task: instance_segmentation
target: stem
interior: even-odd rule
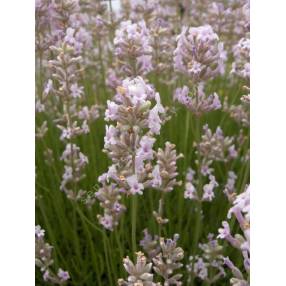
[[[136,241],[136,228],[137,210],[137,195],[135,194],[133,195],[132,196],[132,200],[131,205],[132,203],[131,210],[131,229],[132,247],[132,251],[135,259],[135,254],[137,250]],[[133,174],[137,175],[136,174],[135,163],[135,158],[136,154],[135,149],[136,151],[136,138],[134,138],[134,142],[132,158],[132,168]]]
[[[199,153],[198,154],[198,159],[199,163],[198,168],[198,179],[199,181],[197,190],[199,199],[196,203],[197,203],[197,207],[196,220],[195,226],[194,241],[193,250],[194,252],[196,248],[199,240],[201,228],[201,215],[202,205],[201,201],[202,193],[201,191],[202,187],[202,179],[200,169],[200,165],[201,159]],[[196,139],[198,145],[200,138],[200,119],[198,118],[196,118]]]
[[[112,27],[113,29],[113,15],[112,2],[113,1],[109,0],[109,4],[110,14],[110,19]]]
[[[136,228],[137,210],[137,195],[133,195],[132,198],[132,207],[131,212],[132,212],[131,216],[132,222],[131,221],[132,233],[132,251],[134,255],[137,250],[136,241]]]
[[[44,52],[40,51],[39,58],[39,66],[40,72],[39,70],[40,78],[40,87],[39,92],[38,94],[41,101],[42,101],[43,87],[44,86],[43,81],[43,53]]]
[[[200,199],[197,203],[197,207],[196,218],[195,226],[194,241],[193,251],[195,251],[196,248],[199,240],[201,228],[201,213],[202,207]]]
[[[165,193],[162,189],[161,193],[161,197],[159,201],[159,207],[158,211],[159,215],[163,218],[164,217],[163,213],[164,199],[164,195]],[[160,222],[158,225],[158,234],[160,238],[161,236],[162,229],[162,225]]]
[[[186,114],[185,131],[185,136],[183,145],[184,151],[184,164],[183,166],[185,171],[189,163],[188,158],[188,148],[190,123],[190,111],[188,110],[186,110]],[[184,195],[182,192],[180,196],[178,202],[179,210],[183,210],[184,209],[183,204],[184,206]],[[180,231],[182,229],[183,219],[183,215],[180,215],[179,226]]]
[[[186,133],[185,134],[184,149],[185,161],[185,165],[188,164],[188,159],[187,161],[188,155],[188,142],[190,121],[190,113],[187,109],[186,120],[186,124],[184,125],[186,125],[185,129]]]
[[[115,237],[117,245],[119,250],[120,258],[121,262],[123,259],[123,255],[124,255],[121,243],[120,242],[119,232],[117,229],[115,232]],[[120,267],[120,272],[121,276],[123,274],[121,268]]]
[[[106,241],[107,239],[106,240],[106,236],[105,234],[103,240],[104,248],[105,258],[106,262],[109,282],[112,283],[112,278],[111,273],[110,264],[112,264],[111,260],[109,265],[108,249]]]

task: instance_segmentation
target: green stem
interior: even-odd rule
[[[123,256],[124,254],[122,246],[120,241],[119,232],[117,229],[115,232],[115,237],[117,245],[119,250],[120,258],[121,262],[123,260]],[[121,269],[122,269],[120,266],[120,272],[121,276],[123,274]]]
[[[185,129],[185,135],[183,149],[184,147],[184,171],[185,171],[189,163],[188,157],[189,159],[188,152],[189,135],[190,123],[190,111],[186,110],[186,114]],[[182,192],[181,194],[178,202],[179,208],[178,206],[179,210],[183,210],[184,208],[184,196]],[[180,231],[182,229],[183,219],[183,215],[180,215],[179,227]]]
[[[131,212],[131,229],[132,247],[132,251],[135,259],[135,254],[137,250],[136,241],[136,228],[137,210],[137,196],[135,193],[132,197],[132,200],[131,205],[132,203]],[[135,163],[135,153],[133,153],[132,156],[132,164],[133,174],[135,174],[136,176]],[[134,149],[135,151],[135,147],[134,145]]]
[[[131,212],[132,212],[131,216],[132,222],[131,221],[132,233],[132,251],[135,256],[136,250],[137,252],[136,239],[136,228],[137,210],[137,195],[133,195],[132,198],[132,207]]]
[[[190,113],[187,109],[185,129],[186,134],[185,132],[184,148],[185,162],[185,168],[186,166],[189,162],[188,161],[188,149],[189,137],[190,121]]]
[[[201,216],[202,204],[200,199],[202,196],[202,178],[200,170],[200,165],[201,159],[199,153],[198,156],[198,162],[199,162],[197,171],[199,183],[198,184],[197,190],[199,199],[196,203],[197,203],[197,207],[195,227],[194,240],[193,251],[195,251],[196,250],[200,235],[201,227]],[[196,142],[199,143],[200,139],[200,119],[198,118],[196,118]]]

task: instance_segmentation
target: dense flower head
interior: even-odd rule
[[[193,113],[197,116],[199,116],[205,113],[209,112],[213,110],[217,110],[221,108],[221,103],[219,97],[216,92],[212,94],[208,96],[207,96],[204,91],[204,85],[202,82],[198,84],[197,88],[195,88],[193,94],[186,85],[181,88],[177,88],[175,91],[173,98],[177,101],[185,106]]]
[[[208,160],[221,161],[226,162],[237,157],[238,155],[236,148],[234,144],[234,137],[224,136],[222,129],[218,125],[215,132],[213,133],[206,123],[203,128],[204,133],[201,138],[201,142],[194,145],[198,148],[198,152],[204,159]]]
[[[147,259],[146,258],[142,252],[137,252],[136,255],[136,264],[133,263],[127,255],[127,257],[123,259],[123,265],[125,269],[129,275],[127,281],[122,280],[124,279],[119,279],[118,281],[118,285],[121,286],[135,286],[139,285],[146,286],[153,286],[160,285],[153,282],[153,274],[151,274],[152,264],[153,263],[147,263]]]
[[[88,49],[89,48],[92,46],[92,42],[91,36],[85,29],[80,27],[81,28],[75,29],[71,27],[70,27],[66,29],[64,36],[64,41],[75,49],[75,53],[78,54],[80,54],[84,48]]]
[[[184,265],[180,262],[184,257],[184,252],[182,248],[177,246],[177,242],[179,238],[179,234],[175,234],[173,239],[168,239],[160,238],[159,243],[161,250],[152,260],[154,264],[154,271],[160,276],[164,279],[164,285],[182,285],[181,279],[182,275],[178,273],[174,274],[174,272],[181,268]]]
[[[223,64],[222,56],[223,52],[223,44],[219,40],[218,35],[213,30],[211,26],[207,25],[206,26],[194,27],[183,27],[181,34],[177,38],[177,47],[174,52],[174,64],[175,70],[183,74],[184,74],[194,82],[204,81],[214,77],[220,74],[222,70]]]
[[[148,229],[146,229],[142,232],[144,233],[144,238],[140,241],[140,245],[143,249],[146,254],[147,254],[147,258],[150,260],[156,256],[160,251],[159,241],[159,237],[156,235],[152,236],[148,231]]]
[[[183,157],[182,153],[178,155],[176,154],[175,145],[169,142],[165,142],[165,150],[159,149],[156,155],[158,163],[153,170],[153,187],[154,187],[164,192],[171,192],[175,186],[181,186],[181,181],[177,181],[176,178],[178,174],[177,169],[177,160]]]
[[[141,128],[149,128],[151,133],[159,134],[165,111],[165,110],[161,103],[159,94],[155,92],[152,86],[148,84],[140,77],[133,78],[135,79],[128,78],[122,81],[122,86],[117,87],[117,93],[114,98],[114,101],[107,101],[107,108],[105,114],[105,121],[116,121],[122,125],[127,126],[125,127],[137,126]],[[156,103],[152,108],[152,102]]]
[[[237,44],[233,47],[233,52],[235,61],[233,63],[231,72],[239,76],[244,78],[249,79],[250,75],[250,40],[247,38],[241,38]]]
[[[223,110],[227,113],[228,113],[231,118],[240,125],[244,127],[248,127],[250,124],[250,95],[248,94],[249,95],[244,95],[241,99],[241,103],[236,105],[234,104],[229,104],[227,98],[225,98],[225,100],[223,104]]]
[[[81,103],[84,96],[84,88],[79,84],[78,75],[80,74],[80,70],[79,66],[82,62],[82,57],[77,55],[74,48],[65,42],[62,42],[62,44],[58,46],[52,46],[51,49],[55,54],[54,59],[49,61],[49,66],[52,73],[52,81],[50,78],[48,81],[44,91],[46,98],[48,108],[47,112],[54,113],[54,102],[55,100],[60,102],[57,107],[57,118],[55,118],[58,128],[62,130],[61,140],[71,139],[81,134],[85,134],[89,132],[89,123],[98,118],[98,106],[93,105],[88,112],[86,106],[84,110],[77,111],[82,108]],[[91,113],[84,117],[83,111]],[[56,84],[57,88],[53,88]]]
[[[133,23],[129,20],[127,21],[121,22],[120,27],[116,30],[115,35],[114,41],[115,51],[115,55],[117,59],[117,63],[120,69],[121,73],[126,76],[133,76],[146,74],[152,70],[152,48],[150,45],[149,32],[144,21],[143,20],[137,23]]]
[[[57,46],[51,46],[50,49],[56,54],[55,59],[49,61],[49,66],[53,72],[52,76],[55,82],[59,83],[59,88],[53,91],[59,96],[65,100],[69,99],[81,97],[82,93],[82,88],[78,85],[76,75],[79,73],[78,66],[81,63],[82,59],[80,56],[76,55],[74,48],[65,41]]]

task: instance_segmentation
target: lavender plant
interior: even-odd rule
[[[228,213],[228,218],[230,218],[233,214],[239,224],[242,234],[235,234],[234,237],[231,233],[230,227],[227,221],[223,221],[222,224],[223,227],[219,229],[219,233],[218,238],[226,240],[233,247],[239,249],[243,257],[243,263],[245,274],[239,268],[235,266],[233,262],[227,256],[224,260],[225,265],[232,271],[233,276],[230,280],[231,285],[249,285],[250,258],[250,188],[246,187],[245,191],[236,197],[231,208]]]
[[[38,225],[35,228],[35,260],[36,266],[40,268],[40,269],[43,274],[43,279],[44,281],[48,281],[53,284],[63,285],[70,277],[68,272],[63,270],[60,267],[57,272],[58,273],[53,272],[52,268],[54,267],[52,266],[54,262],[52,258],[52,252],[53,248],[50,244],[45,242],[44,238],[45,234],[45,230],[43,229]]]
[[[35,102],[36,180],[36,234],[35,239],[36,285],[132,285],[137,286],[198,285],[249,285],[250,257],[249,170],[250,86],[250,45],[249,0],[222,1],[148,0],[95,1],[87,0],[37,0],[35,4],[36,91]],[[51,244],[46,243],[46,236]]]

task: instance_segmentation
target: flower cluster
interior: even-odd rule
[[[232,70],[231,72],[241,77],[249,79],[250,75],[250,40],[247,38],[243,38],[233,47],[233,52],[235,60],[233,64],[232,65]]]
[[[70,277],[68,272],[63,270],[60,267],[56,275],[51,268],[54,262],[52,258],[52,253],[53,247],[49,244],[45,242],[44,238],[45,234],[45,230],[41,228],[38,224],[35,228],[35,262],[36,266],[40,268],[40,269],[43,274],[43,278],[44,280],[54,284],[63,285]]]
[[[227,50],[231,51],[232,44],[249,30],[249,0],[242,0],[228,1],[218,0],[214,1],[210,0],[203,0],[199,1],[193,0],[191,1],[190,18],[192,25],[197,26],[202,24],[207,23],[212,26],[214,30],[223,40],[226,45]]]
[[[49,63],[53,72],[52,76],[58,88],[53,90],[53,96],[51,99],[51,103],[55,100],[61,103],[57,112],[54,120],[61,131],[60,139],[67,144],[61,158],[65,163],[64,167],[65,171],[62,178],[61,189],[67,194],[69,198],[74,199],[78,198],[77,189],[76,185],[83,177],[83,171],[85,166],[88,162],[88,158],[81,152],[79,147],[74,143],[72,143],[76,137],[82,134],[86,134],[89,132],[89,128],[86,117],[79,118],[81,107],[80,100],[83,94],[83,87],[79,86],[77,80],[77,75],[80,71],[77,67],[82,58],[75,56],[75,50],[65,42],[59,47],[52,47],[53,52],[57,55],[55,60],[51,60]],[[82,121],[80,125],[78,123]]]
[[[149,35],[149,31],[146,26],[144,20],[137,23],[133,23],[129,20],[127,21],[121,22],[119,29],[116,30],[114,39],[115,53],[117,60],[117,64],[120,72],[124,77],[129,76],[144,75],[152,70],[152,47],[150,46]]]
[[[177,47],[174,52],[174,64],[175,70],[185,75],[194,82],[205,81],[219,75],[223,70],[223,60],[222,56],[223,52],[223,44],[219,40],[218,35],[213,30],[211,26],[208,25],[204,26],[187,28],[189,27],[183,27],[181,34],[177,38]]]
[[[237,196],[235,200],[233,201],[233,205],[230,209],[228,213],[229,220],[233,214],[239,224],[239,225],[243,235],[239,234],[232,235],[231,232],[230,227],[227,221],[223,221],[222,224],[223,227],[219,229],[219,233],[218,238],[228,241],[232,247],[236,248],[240,250],[243,257],[244,263],[244,269],[249,277],[250,264],[250,207],[250,189],[248,185],[244,192]],[[232,272],[234,277],[230,279],[231,285],[249,285],[248,276],[246,279],[240,270],[231,262],[229,258],[226,258],[225,261],[226,266],[228,266]]]
[[[174,99],[175,100],[184,105],[194,114],[197,116],[199,116],[203,114],[211,111],[220,109],[221,107],[221,103],[219,97],[216,92],[212,94],[208,96],[207,96],[204,91],[204,83],[200,82],[198,86],[194,88],[193,92],[190,92],[189,88],[186,86],[181,87],[183,88],[178,88],[175,90],[174,97],[173,95]]]
[[[235,184],[237,179],[237,175],[232,171],[229,171],[228,174],[227,182],[224,188],[224,193],[227,197],[230,202],[234,202],[232,201],[234,200],[236,195],[235,188]]]
[[[60,159],[65,163],[65,170],[63,175],[61,184],[60,189],[66,193],[69,198],[74,200],[78,199],[82,196],[73,191],[73,187],[81,180],[86,176],[83,171],[85,167],[88,163],[88,158],[81,152],[79,147],[74,144],[68,143]]]
[[[172,57],[176,42],[176,37],[172,30],[174,26],[179,26],[180,24],[178,17],[176,17],[177,11],[177,5],[174,1],[158,0],[137,0],[135,1],[130,1],[129,14],[130,19],[134,21],[144,20],[149,29],[150,46],[152,47],[152,69],[158,76],[157,80],[161,82],[169,85],[173,83],[176,77],[173,73],[173,66]]]
[[[144,238],[140,242],[140,244],[143,248],[145,253],[147,253],[148,260],[153,262],[153,269],[155,273],[164,279],[164,285],[182,285],[181,279],[182,275],[174,272],[181,268],[183,265],[181,262],[184,257],[184,252],[182,248],[177,246],[177,242],[179,238],[178,234],[174,235],[173,239],[165,239],[162,237],[160,238],[157,236],[152,237],[146,229],[144,231]]]
[[[121,86],[117,87],[117,93],[112,101],[108,101],[105,116],[106,122],[117,121],[116,125],[112,125],[106,126],[106,131],[104,149],[112,161],[113,165],[108,169],[110,170],[99,178],[104,187],[97,192],[97,196],[101,202],[101,206],[104,207],[105,213],[103,217],[99,216],[100,223],[111,230],[118,222],[120,215],[125,208],[118,201],[120,198],[119,192],[129,195],[142,195],[144,189],[158,183],[158,176],[161,178],[160,169],[157,176],[152,179],[152,161],[154,158],[153,146],[155,142],[154,135],[160,133],[161,125],[165,119],[165,110],[161,104],[159,94],[139,76],[133,79],[128,78],[123,81]],[[174,177],[176,177],[176,167],[173,166],[164,173],[164,188],[170,190],[175,184]],[[166,156],[170,156],[170,160],[177,159],[176,154],[170,150],[171,145],[168,147]],[[113,198],[106,203],[102,202],[106,199],[103,193],[108,189]],[[115,203],[120,206],[119,211],[114,212]],[[104,185],[115,184],[115,185],[108,187]],[[165,181],[169,179],[168,186]],[[152,102],[156,103],[152,107]],[[166,174],[167,171],[171,173]]]
[[[200,201],[211,201],[215,198],[214,190],[217,186],[218,188],[218,183],[213,175],[209,174],[208,179],[209,177],[209,182],[205,184],[201,187],[200,184],[200,179],[202,180],[202,178],[199,179],[199,178],[195,179],[194,174],[195,176],[195,171],[192,169],[190,167],[186,176],[186,180],[184,196],[185,199],[188,199]]]
[[[157,160],[157,164],[154,168],[152,173],[153,177],[153,182],[151,186],[163,192],[171,192],[175,186],[180,186],[182,181],[177,181],[176,178],[178,174],[176,161],[184,156],[181,154],[177,155],[176,152],[175,145],[170,143],[166,141],[164,150],[160,148],[156,154]]]
[[[144,233],[144,238],[140,241],[140,245],[143,249],[147,256],[148,260],[150,260],[150,261],[159,254],[160,251],[159,238],[157,235],[154,235],[154,238],[148,231],[148,229],[146,229],[142,232]]]
[[[238,155],[234,142],[235,137],[224,136],[222,129],[218,126],[216,129],[215,133],[213,133],[206,123],[203,128],[204,134],[203,134],[199,143],[195,142],[194,145],[196,147],[199,154],[206,161],[205,165],[210,165],[214,161],[218,161],[227,162],[232,159],[236,158]]]
[[[248,127],[250,123],[250,104],[249,106],[250,100],[249,95],[246,95],[241,98],[241,103],[237,105],[231,104],[233,105],[229,105],[227,98],[225,100],[223,106],[223,110],[227,113],[228,113],[231,118],[239,124],[243,126],[244,127]]]
[[[62,140],[71,139],[80,134],[86,133],[90,130],[86,127],[87,123],[85,120],[80,126],[78,125],[77,110],[80,106],[80,100],[84,94],[83,87],[79,85],[77,77],[80,72],[79,66],[81,62],[81,57],[76,55],[73,47],[64,42],[59,46],[52,46],[51,49],[56,55],[54,60],[50,60],[49,65],[52,72],[53,81],[48,81],[45,91],[47,94],[51,94],[54,100],[63,103],[58,108],[58,116],[55,120],[62,132],[61,138]],[[52,88],[56,84],[58,88]]]
[[[141,252],[137,252],[136,254],[137,258],[136,260],[136,264],[133,263],[127,255],[127,257],[123,259],[123,264],[125,269],[128,273],[129,275],[127,281],[122,280],[124,279],[119,279],[118,281],[118,285],[121,286],[135,286],[139,285],[146,286],[151,286],[162,285],[159,283],[154,283],[153,280],[153,274],[150,273],[152,268],[152,263],[147,264],[147,260],[143,253]]]
[[[130,1],[129,6],[130,4],[129,10],[130,8],[129,14],[130,12],[130,19],[134,20],[135,21],[147,19],[148,20],[155,17],[154,13],[155,14],[157,10],[156,7],[158,3],[158,1],[142,0],[137,0],[133,1]]]
[[[123,9],[122,13],[125,13],[124,17],[132,19],[134,21],[139,21],[143,19],[150,25],[157,19],[162,19],[167,20],[171,22],[178,22],[177,11],[177,3],[171,0],[135,0],[133,1],[123,1],[122,5],[124,9]]]
[[[170,22],[171,21],[170,16],[168,17],[161,15],[158,18],[158,16],[150,23],[150,27],[151,45],[153,49],[153,63],[154,71],[159,78],[157,79],[162,82],[169,85],[174,82],[175,78],[176,78],[173,74],[173,52],[175,48],[176,42],[175,36],[172,33]]]
[[[92,40],[90,31],[87,30],[88,19],[86,19],[86,15],[82,12],[78,0],[62,0],[60,1],[36,0],[36,17],[38,25],[36,25],[36,45],[38,45],[38,51],[47,52],[50,46],[59,44],[64,40],[72,46],[73,46],[77,53],[82,53],[83,48],[87,49],[91,48]]]
[[[220,278],[225,276],[225,272],[223,268],[223,259],[222,252],[223,248],[213,236],[213,234],[208,234],[208,242],[203,244],[199,244],[199,247],[202,251],[202,255],[196,255],[195,257],[191,256],[189,258],[190,263],[186,266],[189,273],[189,280],[194,280],[192,279],[198,278],[203,281],[207,282],[208,285],[211,285],[219,280]]]
[[[182,275],[180,274],[174,274],[174,270],[175,271],[179,269],[184,265],[180,262],[184,257],[184,252],[182,248],[177,246],[177,242],[179,238],[179,234],[175,234],[173,239],[169,239],[165,240],[164,238],[159,238],[159,243],[161,250],[159,254],[155,256],[152,260],[154,264],[154,270],[159,276],[163,277],[164,281],[164,285],[168,286],[169,285],[182,285],[182,282],[180,282]]]
[[[96,192],[95,197],[100,201],[100,205],[104,210],[104,215],[99,215],[97,216],[101,225],[105,228],[111,231],[117,226],[122,213],[125,211],[126,207],[120,203],[122,193],[125,191],[119,187],[115,184],[109,184],[101,177],[98,181],[102,183],[102,187]]]

